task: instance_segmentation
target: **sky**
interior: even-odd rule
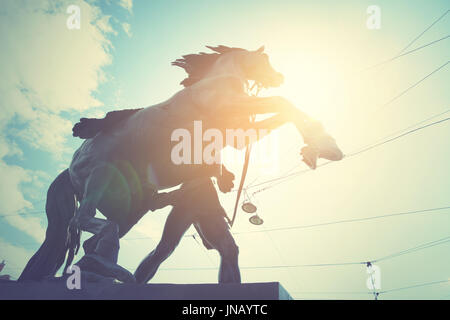
[[[281,87],[262,91],[263,96],[279,95],[287,98],[301,110],[321,121],[347,155],[409,129],[448,117],[450,108],[449,67],[450,38],[443,40],[376,67],[379,63],[447,36],[450,29],[450,13],[444,16],[423,34],[426,29],[449,9],[448,1],[244,1],[76,0],[48,1],[3,0],[0,9],[0,111],[0,256],[7,264],[3,272],[16,278],[44,238],[47,222],[44,210],[47,188],[59,172],[68,167],[73,153],[82,142],[71,136],[71,129],[80,117],[102,116],[110,110],[151,106],[167,99],[182,88],[179,83],[185,76],[184,71],[169,64],[184,54],[206,51],[205,45],[225,45],[255,50],[263,44],[274,68],[284,74],[285,82]],[[450,209],[443,209],[363,221],[299,228],[329,222],[448,207],[450,184],[449,122],[442,122],[341,161],[298,175],[279,184],[271,183],[250,187],[281,175],[306,169],[299,154],[304,142],[288,124],[274,133],[277,145],[274,171],[260,166],[257,159],[265,158],[256,145],[252,152],[256,160],[250,166],[245,186],[265,223],[261,226],[250,225],[246,212],[239,211],[233,231],[239,249],[243,282],[279,281],[295,299],[374,299],[366,285],[367,275],[365,265],[305,266],[370,261],[428,243],[438,244],[376,262],[381,272],[381,299],[450,299],[450,277],[449,241],[433,242],[450,236]],[[219,258],[216,252],[206,250],[192,237],[186,237],[153,279],[153,283],[216,283]],[[169,208],[148,213],[121,241],[119,264],[133,271],[143,257],[157,245]],[[67,8],[72,4],[80,7],[80,29],[67,29]],[[366,11],[371,4],[380,8],[380,29],[369,29],[366,23],[371,14]],[[243,161],[242,153],[228,150],[241,160],[225,163],[239,179]],[[219,194],[224,207],[231,216],[236,194]],[[433,282],[441,283],[400,290],[392,290]],[[444,67],[417,83],[440,66]]]

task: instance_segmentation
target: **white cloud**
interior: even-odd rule
[[[23,152],[22,151],[17,145],[17,144],[11,141],[7,142],[3,137],[0,137],[0,159],[1,159],[6,156],[19,156],[19,157],[23,156]]]
[[[15,212],[23,209],[32,207],[31,203],[24,198],[20,188],[20,183],[31,181],[26,170],[21,167],[12,165],[8,165],[1,161],[0,162],[0,176],[2,177],[0,180],[0,212],[7,214]]]
[[[5,260],[6,265],[1,274],[8,274],[17,279],[26,263],[31,256],[35,253],[30,250],[25,249],[22,247],[11,244],[4,240],[5,239],[0,238],[0,244],[1,252],[0,261]]]
[[[32,209],[32,204],[23,196],[24,190],[30,198],[29,186],[25,189],[22,184],[30,184],[43,189],[42,181],[48,178],[38,171],[31,171],[7,162],[3,157],[15,155],[20,157],[22,153],[17,142],[25,143],[34,148],[46,151],[61,159],[70,153],[65,141],[71,134],[71,123],[61,116],[61,112],[88,112],[90,108],[94,108],[103,105],[94,95],[100,83],[107,78],[101,69],[112,61],[110,53],[112,45],[106,36],[117,33],[110,23],[110,17],[103,15],[94,2],[79,0],[62,0],[56,3],[52,0],[35,1],[17,0],[3,0],[0,9],[0,38],[2,42],[0,53],[0,68],[2,75],[0,79],[0,136],[9,138],[0,138],[0,212],[5,215],[25,209]],[[46,229],[41,224],[42,219],[31,216],[11,216],[3,219],[15,228],[27,234],[37,241],[42,241]],[[68,16],[66,10],[69,5],[79,5],[81,14],[80,29],[69,30],[66,23]],[[132,1],[121,1],[121,5],[131,11]],[[2,242],[0,246],[2,253],[8,247]]]
[[[14,136],[22,138],[21,139],[37,149],[47,150],[53,153],[57,159],[60,159],[63,153],[72,151],[65,145],[67,133],[71,134],[72,122],[62,118],[56,114],[40,111],[35,111],[33,120],[29,121],[27,127],[19,131],[15,132]]]
[[[3,179],[0,179],[0,212],[7,217],[2,218],[12,226],[30,236],[38,242],[42,242],[45,232],[44,226],[43,228],[38,217],[13,215],[24,209],[30,209],[33,207],[31,202],[26,200],[21,189],[21,184],[30,182],[38,186],[42,179],[46,177],[45,174],[39,171],[34,172],[26,170],[19,166],[7,164],[1,160],[4,156],[9,156],[16,153],[15,147],[11,148],[4,140],[0,140],[0,175]],[[3,252],[3,247],[1,247]]]
[[[122,27],[126,34],[130,37],[132,36],[131,27],[129,23],[124,23],[123,22]]]
[[[133,0],[119,0],[119,5],[124,8],[128,10],[130,12],[132,12],[133,2]]]
[[[110,50],[112,45],[106,36],[114,31],[110,25],[108,16],[103,16],[98,8],[83,1],[67,1],[61,1],[61,7],[53,8],[50,1],[7,1],[2,4],[4,14],[0,16],[0,34],[3,49],[0,55],[2,75],[0,79],[0,108],[4,111],[0,115],[0,124],[2,128],[14,117],[27,124],[27,129],[19,136],[34,147],[43,149],[56,154],[63,152],[65,140],[70,133],[69,123],[60,117],[60,111],[81,111],[102,104],[93,95],[99,84],[106,78],[101,69],[111,62]],[[76,4],[80,6],[81,14],[81,29],[69,30],[65,25],[69,15],[64,11],[69,4]],[[55,12],[49,13],[51,7]]]
[[[41,220],[38,215],[42,216],[46,216],[44,211],[41,213],[35,215],[37,216],[28,215],[30,216],[24,216],[18,215],[8,216],[4,218],[9,224],[32,238],[38,243],[42,243],[45,237],[46,227],[42,227]]]

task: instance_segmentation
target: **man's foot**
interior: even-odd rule
[[[88,271],[84,271],[82,274],[82,280],[91,283],[95,282],[96,283],[108,283],[106,284],[114,283],[115,281],[115,279],[111,277],[106,277],[102,275]]]
[[[88,254],[83,256],[81,260],[75,264],[80,267],[82,274],[85,271],[105,277],[113,278],[125,283],[132,283],[136,282],[135,278],[129,271],[122,267],[106,259],[99,255],[95,254]]]

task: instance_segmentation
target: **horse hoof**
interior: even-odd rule
[[[114,283],[115,279],[111,277],[106,277],[93,272],[88,271],[84,271],[82,274],[82,278],[85,282],[94,283]]]
[[[329,135],[325,133],[325,134],[322,135],[316,138],[313,144],[314,146],[317,150],[319,157],[322,158],[333,161],[337,161],[342,160],[344,156],[342,152],[337,145],[335,139],[333,138]]]
[[[88,272],[108,278],[116,279],[124,283],[135,283],[136,280],[132,273],[117,264],[113,262],[109,261],[103,257],[96,254],[87,254],[76,264],[81,268],[82,275],[84,272]]]
[[[137,282],[136,279],[132,273],[127,270],[123,268],[124,272],[125,271],[120,277],[120,280],[118,277],[117,279],[124,283],[135,283]]]
[[[315,170],[317,165],[317,162],[318,152],[316,149],[309,146],[305,146],[307,147],[303,147],[301,151],[301,155],[303,156],[303,160],[302,161],[306,164],[313,170]]]

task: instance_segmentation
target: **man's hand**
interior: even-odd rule
[[[67,232],[67,243],[69,248],[74,248],[75,255],[77,253],[80,247],[81,229],[80,224],[80,220],[78,214],[74,214],[76,215],[70,220]]]
[[[226,169],[225,166],[222,166],[222,174],[217,176],[217,183],[220,191],[224,193],[230,192],[234,186],[233,182],[235,178],[234,174]]]

